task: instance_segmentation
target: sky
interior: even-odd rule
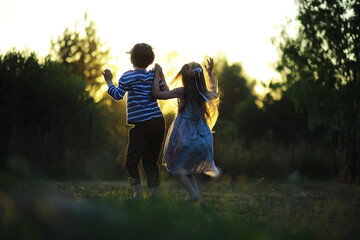
[[[60,1],[56,0],[0,0],[0,51],[2,55],[15,46],[18,50],[28,49],[36,52],[40,57],[45,56],[50,52],[51,39],[57,39],[67,27],[74,30],[76,21],[79,29],[85,26],[84,15],[87,11],[88,20],[95,21],[101,42],[110,47],[114,59],[112,63],[118,66],[120,72],[131,68],[129,57],[125,52],[129,51],[135,43],[146,42],[154,47],[156,56],[155,61],[162,65],[165,71],[170,62],[178,69],[183,64],[192,61],[201,62],[205,56],[215,56],[220,51],[225,54],[230,63],[235,62],[241,62],[245,70],[250,78],[265,82],[279,77],[271,65],[279,58],[275,47],[271,42],[271,38],[278,36],[281,30],[280,26],[286,24],[289,19],[294,19],[297,12],[297,7],[294,0],[206,0],[183,0],[179,1],[163,0],[119,0],[115,1],[105,0],[100,1],[64,0]],[[170,56],[176,56],[177,61],[169,61]],[[261,92],[260,83],[256,91]]]

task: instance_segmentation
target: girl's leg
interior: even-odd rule
[[[196,191],[202,201],[202,199],[201,194],[199,188],[198,183],[194,175],[188,175],[188,177],[193,187]]]
[[[189,200],[201,200],[201,198],[194,187],[193,188],[192,182],[191,182],[189,177],[185,175],[174,175],[176,180],[182,185],[189,194],[190,195],[188,199]]]

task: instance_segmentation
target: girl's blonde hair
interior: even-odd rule
[[[219,98],[219,94],[217,89],[217,82],[213,83],[211,79],[207,75],[206,79],[203,69],[201,65],[195,62],[194,62],[193,62],[184,65],[172,81],[171,84],[175,86],[179,84],[181,79],[182,86],[184,87],[184,95],[182,104],[179,107],[179,111],[183,111],[186,106],[191,98],[195,99],[195,101],[201,104],[204,115],[210,129],[212,129],[215,124],[218,117]],[[216,90],[215,92],[212,90]]]

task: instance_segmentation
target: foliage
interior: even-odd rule
[[[74,177],[81,177],[85,175],[92,175],[106,167],[104,175],[113,175],[108,171],[114,168],[114,163],[107,152],[99,154],[96,150],[106,146],[110,150],[113,143],[109,142],[111,134],[107,125],[105,109],[103,103],[95,103],[86,90],[86,84],[78,75],[73,75],[67,66],[48,60],[41,64],[34,53],[20,52],[13,50],[0,57],[0,75],[1,83],[0,91],[1,101],[0,105],[1,115],[0,129],[1,133],[1,158],[5,160],[0,163],[8,170],[24,176],[35,175],[43,175],[56,178],[65,176]],[[102,158],[102,163],[92,164],[92,160]],[[88,169],[89,163],[94,169]]]
[[[285,82],[279,86],[286,90],[286,94],[293,102],[297,110],[306,112],[308,124],[311,130],[325,126],[331,136],[337,136],[338,149],[346,155],[343,160],[345,173],[350,179],[355,180],[360,176],[360,129],[360,105],[360,53],[360,2],[352,0],[298,0],[299,12],[298,19],[300,26],[297,38],[290,38],[284,29],[279,46],[281,56],[276,69],[283,74]]]
[[[234,179],[240,177],[252,178],[256,177],[285,178],[295,172],[299,172],[302,177],[310,177],[329,176],[333,175],[337,165],[334,159],[335,153],[333,147],[334,143],[324,141],[325,132],[321,127],[310,133],[306,122],[307,114],[295,111],[295,106],[286,92],[282,92],[282,98],[277,100],[273,98],[271,92],[262,99],[262,109],[256,103],[258,97],[252,93],[254,83],[246,76],[239,63],[228,64],[225,56],[220,55],[215,59],[216,63],[214,73],[219,79],[220,89],[222,93],[219,120],[215,126],[214,143],[214,157],[216,164],[222,169],[222,174],[227,175]],[[235,91],[236,87],[240,91]]]
[[[243,178],[259,178],[280,179],[291,178],[291,174],[297,171],[298,179],[315,178],[321,178],[332,177],[337,166],[334,161],[334,155],[331,146],[323,144],[322,142],[307,142],[304,140],[296,142],[292,142],[287,144],[281,143],[276,143],[274,131],[270,131],[261,139],[253,139],[250,144],[242,139],[236,142],[227,142],[217,138],[214,139],[214,156],[217,166],[221,169],[222,173],[232,179]]]
[[[71,67],[73,73],[82,77],[91,87],[95,87],[95,91],[101,86],[101,82],[98,81],[102,75],[103,67],[109,59],[110,49],[104,49],[104,45],[101,40],[97,35],[97,30],[94,22],[90,20],[89,25],[85,27],[85,34],[83,37],[80,31],[75,28],[72,32],[68,27],[64,31],[63,36],[58,36],[57,41],[51,40],[51,49],[50,54],[53,59]],[[87,22],[87,14],[85,14],[85,22]]]
[[[253,92],[254,82],[250,82],[248,77],[246,75],[245,71],[240,63],[235,63],[229,64],[225,56],[220,54],[215,60],[217,66],[214,70],[214,74],[219,80],[219,86],[222,96],[221,95],[220,114],[219,119],[224,120],[230,121],[234,121],[235,105],[239,102],[248,99],[248,97],[253,96]]]

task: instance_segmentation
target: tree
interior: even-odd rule
[[[219,82],[219,87],[222,94],[221,99],[220,109],[221,115],[220,113],[219,119],[230,121],[234,121],[235,119],[234,115],[235,109],[236,104],[247,99],[252,96],[253,89],[255,82],[250,82],[241,64],[237,63],[229,64],[225,56],[219,55],[216,60],[216,65],[214,71],[214,75],[218,76]]]
[[[108,48],[103,50],[104,45],[98,36],[96,26],[94,22],[90,20],[89,25],[85,27],[85,34],[83,37],[80,31],[76,30],[77,24],[75,25],[75,29],[71,32],[68,27],[64,31],[63,36],[58,36],[57,41],[51,41],[51,47],[50,54],[53,59],[58,61],[61,63],[71,66],[72,72],[82,77],[87,82],[89,86],[94,88],[95,92],[100,87],[102,82],[97,81],[102,75],[103,67],[109,59],[110,49]],[[85,22],[87,22],[87,15],[85,12]]]
[[[13,49],[0,57],[0,151],[0,171],[20,172],[20,174],[47,176],[53,178],[62,177],[110,177],[117,176],[115,158],[119,150],[119,146],[126,146],[126,133],[122,134],[115,130],[114,122],[119,120],[109,113],[108,108],[103,102],[96,103],[86,90],[86,82],[79,76],[72,74],[69,68],[63,64],[46,59],[44,63],[40,63],[36,55],[31,52],[19,52]],[[89,147],[89,133],[93,134],[92,143]],[[88,119],[90,114],[94,117],[90,126]],[[88,130],[92,126],[93,130]]]
[[[293,38],[286,34],[286,28],[282,33],[279,45],[280,59],[277,64],[277,70],[282,74],[284,81],[279,87],[286,90],[288,96],[294,103],[297,110],[307,112],[309,129],[313,130],[321,126],[326,126],[329,134],[337,138],[339,157],[343,164],[342,172],[350,181],[359,181],[360,171],[360,94],[360,2],[355,0],[298,0],[299,12],[297,18],[300,25],[297,36]]]

